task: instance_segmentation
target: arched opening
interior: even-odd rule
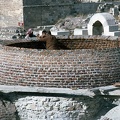
[[[103,31],[104,33],[103,26],[100,21],[96,21],[93,25],[93,35],[102,35]]]

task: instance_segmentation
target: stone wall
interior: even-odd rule
[[[67,16],[77,16],[81,14],[82,15],[91,14],[96,12],[97,8],[100,3],[81,3],[80,1],[76,0],[62,0],[58,1],[50,0],[43,0],[45,1],[40,0],[35,2],[32,0],[27,1],[29,0],[24,0],[24,4],[23,2],[24,8],[24,19],[25,27],[34,27],[42,25],[51,25],[56,23],[59,19],[64,18]]]
[[[62,0],[58,1],[54,0],[35,0],[37,1],[31,0],[5,0],[7,1],[1,0],[0,5],[0,27],[17,26],[18,26],[18,22],[24,22],[25,28],[34,27],[42,25],[55,24],[59,19],[64,18],[67,16],[72,15],[76,16],[79,14],[84,14],[95,13],[96,9],[97,11],[97,5],[98,7],[99,3],[81,3],[81,1],[75,0]]]
[[[37,0],[33,1],[35,0],[5,0],[7,1],[1,0],[0,5],[0,27],[17,26],[18,26],[18,22],[24,22],[25,28],[34,27],[42,25],[46,25],[55,24],[59,19],[64,18],[68,16],[76,16],[80,15],[85,16],[89,14],[92,14],[96,12],[97,8],[101,2],[100,3],[96,1],[92,0],[88,1],[74,0]],[[115,4],[120,4],[119,2]]]
[[[85,17],[89,14],[93,14],[96,13],[97,9],[100,4],[104,4],[106,2],[100,0],[99,1],[99,2],[96,0],[63,0],[47,0],[41,1],[43,0],[36,0],[34,3],[34,0],[24,0],[23,4],[24,8],[24,18],[25,28],[40,26],[45,25],[51,25],[55,24],[61,19],[63,19],[69,16],[80,16],[80,15]],[[115,0],[113,4],[120,4],[120,2],[115,2]],[[110,2],[114,0],[109,1],[111,0],[107,1],[108,2]]]
[[[80,46],[78,47],[82,49],[66,50],[53,50],[33,49],[21,48],[4,47],[0,46],[0,77],[1,75],[0,84],[3,85],[17,85],[26,86],[47,87],[68,88],[77,88],[75,89],[84,88],[92,88],[94,87],[110,85],[120,81],[120,48],[119,50],[120,41],[117,40],[119,39],[113,40],[101,40],[100,37],[97,41],[95,38],[85,39],[86,42],[81,42]],[[72,42],[68,42],[66,38],[66,43],[73,45],[73,47],[77,39],[73,39]],[[87,42],[87,40],[90,44],[90,46],[96,46],[88,49],[85,43],[89,46]],[[91,40],[93,44],[91,44],[90,39],[91,39]],[[79,37],[78,40],[80,39]]]
[[[1,0],[0,3],[0,27],[16,26],[18,26],[18,22],[23,22],[23,5],[22,0]]]
[[[99,98],[93,98],[95,99],[84,97],[73,97],[69,98],[63,97],[44,97],[46,96],[37,97],[31,96],[33,97],[26,97],[18,99],[15,104],[16,108],[18,112],[19,117],[20,115],[21,120],[94,120],[92,119],[102,107],[103,109],[104,107],[105,102],[103,99]]]

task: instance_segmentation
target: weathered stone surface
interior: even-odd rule
[[[25,27],[29,28],[30,27],[35,27],[41,25],[55,24],[60,18],[64,18],[69,15],[78,15],[79,13],[83,14],[94,13],[97,9],[97,5],[98,7],[99,3],[82,3],[84,4],[80,3],[85,1],[73,0],[65,0],[67,1],[62,0],[58,1],[50,0],[35,0],[37,1],[31,0],[23,0],[25,1],[19,0],[5,0],[7,1],[1,0],[0,7],[0,26],[17,26],[18,24],[18,22],[24,22]],[[23,17],[23,13],[24,15],[24,20]],[[83,7],[84,6],[86,7]],[[90,6],[92,7],[89,7]]]
[[[28,93],[2,93],[1,91],[0,96],[1,96],[0,109],[0,119],[3,120],[47,120],[64,120],[81,120],[99,120],[101,116],[103,116],[108,111],[116,105],[120,105],[120,100],[116,98],[116,99],[107,97],[104,99],[103,97],[97,96],[93,98],[88,97],[84,96],[85,97],[81,96],[64,96],[59,97],[59,93],[56,97],[49,97],[42,94],[44,96],[31,96],[36,94],[32,93],[29,93],[30,96],[28,96]],[[106,117],[105,115],[104,119]]]
[[[16,111],[16,109],[14,103],[12,103],[8,101],[4,100],[4,97],[3,100],[0,101],[0,120],[17,120]]]
[[[1,0],[0,3],[0,27],[14,26],[18,26],[18,22],[23,22],[23,5],[22,0]]]
[[[37,119],[44,120],[46,119],[51,120],[56,120],[60,119],[69,120],[81,120],[79,119],[86,120],[90,120],[99,110],[104,102],[104,100],[98,98],[96,99],[87,98],[79,97],[81,98],[76,98],[70,99],[72,98],[54,97],[45,97],[41,96],[43,97],[28,97],[22,98],[17,100],[15,104],[16,106],[16,108],[21,119],[22,120],[39,120]]]

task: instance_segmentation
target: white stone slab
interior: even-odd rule
[[[51,88],[41,87],[37,87],[23,86],[14,86],[0,85],[0,92],[6,93],[17,92],[29,92],[30,94],[30,92],[34,94],[34,92],[37,93],[35,92],[40,93],[53,93],[62,94],[75,95],[86,96],[93,97],[95,94],[91,91],[88,89],[75,89],[75,90],[68,88]]]
[[[70,32],[68,31],[51,31],[51,34],[54,35],[70,35]]]
[[[41,30],[46,29],[44,30],[49,30],[56,25],[46,25],[44,26],[37,26],[37,29]]]
[[[116,36],[120,37],[120,31],[115,31],[113,32],[105,32],[104,35],[107,36]]]
[[[44,26],[45,31],[46,30],[49,30],[53,27],[55,26],[53,25],[46,25],[48,26]]]
[[[75,30],[74,28],[74,35],[88,35],[88,30],[86,29],[80,29],[76,28]]]
[[[70,35],[70,32],[68,31],[51,31],[51,34],[56,36],[57,35]],[[39,35],[42,35],[42,30],[40,30],[39,33]]]

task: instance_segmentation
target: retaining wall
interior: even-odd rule
[[[76,98],[70,97],[72,98],[54,97],[48,97],[42,96],[40,97],[25,97],[17,100],[15,104],[18,112],[18,114],[22,120],[56,120],[54,119],[59,120],[81,120],[79,119],[86,120],[94,120],[91,118],[96,115],[99,110],[104,109],[103,105],[105,105],[105,101],[103,99],[99,98],[91,99],[92,98],[82,97]]]
[[[77,88],[75,89],[84,88],[92,88],[94,87],[110,85],[120,81],[120,43],[119,39],[113,40],[108,40],[95,38],[91,39],[85,38],[84,41],[87,41],[85,42],[81,42],[81,44],[80,44],[82,49],[66,50],[50,50],[36,49],[20,48],[4,46],[0,46],[0,84],[3,85],[15,85],[26,86],[47,87],[68,88]],[[97,46],[88,49],[84,48],[85,44],[86,43],[93,43],[93,46]],[[82,38],[71,38],[74,42],[75,44],[77,40],[79,41],[84,39]],[[65,44],[65,41],[62,37],[61,41],[62,40],[63,40]],[[66,38],[66,43],[68,43],[68,41]],[[93,41],[91,42],[87,42],[88,41]]]
[[[67,1],[62,0],[58,1],[50,0],[39,1],[41,0],[35,2],[32,0],[24,0],[23,7],[24,18],[24,22],[25,28],[34,27],[42,25],[50,25],[57,24],[55,23],[59,21],[57,20],[63,19],[67,16],[76,16],[80,15],[85,16],[89,14],[92,14],[96,12],[97,8],[100,3],[81,3],[80,1],[76,0],[65,0]]]
[[[92,98],[84,96],[85,97],[81,96],[77,97],[73,96],[67,97],[69,96],[59,96],[59,94],[58,93],[56,97],[54,96],[47,96],[43,94],[42,93],[42,97],[40,94],[37,96],[36,97],[34,93],[29,93],[29,95],[25,93],[22,94],[18,93],[11,93],[5,94],[7,93],[1,93],[0,96],[1,96],[0,107],[0,120],[57,120],[63,120],[61,119],[68,120],[80,120],[78,119],[87,120],[97,120],[93,117],[99,116],[101,110],[102,108],[105,112],[108,108],[110,109],[111,102],[109,99],[109,102],[103,99],[103,97],[96,97]]]
[[[59,19],[64,18],[67,16],[73,15],[76,16],[79,14],[88,14],[95,13],[97,8],[97,6],[101,3],[81,3],[81,1],[75,0],[59,0],[61,1],[55,0],[19,0],[13,1],[15,0],[5,0],[7,1],[1,0],[0,7],[0,27],[17,26],[18,26],[18,22],[24,22],[25,28],[34,27],[38,26],[43,25],[55,24]]]

